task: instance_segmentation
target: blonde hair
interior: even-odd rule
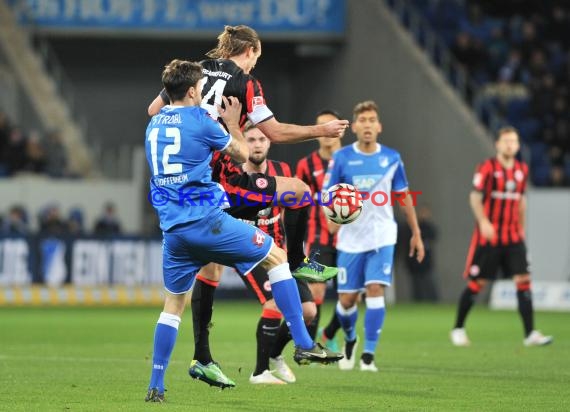
[[[253,47],[254,51],[257,52],[259,48],[260,42],[259,36],[255,30],[246,25],[230,26],[226,25],[223,32],[218,37],[218,43],[216,47],[205,54],[211,58],[230,58],[241,54],[250,47]]]

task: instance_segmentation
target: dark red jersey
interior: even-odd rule
[[[242,113],[239,126],[243,127],[248,119],[255,125],[274,116],[266,105],[265,100],[260,82],[252,76],[243,72],[233,61],[224,59],[213,59],[201,61],[206,81],[203,88],[201,107],[207,110],[214,119],[220,120],[216,105],[222,105],[222,95],[227,97],[232,96],[236,97],[242,105]],[[224,186],[235,175],[241,173],[241,169],[234,164],[230,156],[217,152],[213,156],[211,163],[213,180],[220,183]]]
[[[281,217],[281,206],[271,206],[260,211],[254,220],[243,220],[254,225],[269,235],[274,239],[276,245],[281,248],[286,249],[285,232],[283,221]],[[292,177],[292,173],[288,164],[280,161],[267,160],[267,168],[264,174],[270,176],[277,176]]]
[[[311,153],[299,161],[296,168],[296,176],[307,184],[310,188],[314,197],[322,191],[323,182],[326,172],[328,161],[320,156],[318,150]],[[336,236],[330,234],[327,227],[327,219],[320,206],[311,207],[306,243],[310,251],[314,246],[323,247],[334,248],[336,244]]]
[[[500,245],[507,245],[523,241],[524,237],[520,220],[520,203],[526,189],[528,174],[528,166],[523,162],[516,160],[512,168],[504,168],[496,158],[490,158],[478,165],[473,181],[474,189],[483,193],[483,205],[485,214],[493,225],[496,232],[495,238],[489,241],[480,235],[478,226],[476,227],[474,237],[477,244],[482,246],[487,245],[495,246]]]

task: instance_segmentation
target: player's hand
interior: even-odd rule
[[[349,124],[348,120],[335,119],[326,123],[322,125],[324,129],[323,137],[342,138],[344,134],[346,129],[348,128]]]
[[[224,107],[216,106],[219,114],[228,128],[231,126],[235,126],[239,127],[239,120],[241,115],[241,111],[242,105],[236,97],[230,96],[231,97],[222,96]]]
[[[479,224],[479,230],[484,239],[491,240],[495,237],[496,232],[494,227],[491,222],[487,219],[483,219]]]
[[[416,256],[416,260],[420,263],[422,262],[425,256],[425,248],[420,234],[416,234],[411,236],[410,243],[410,248],[409,257],[413,257]]]

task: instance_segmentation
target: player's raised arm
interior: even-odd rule
[[[161,91],[148,107],[147,110],[148,115],[151,116],[158,114],[162,107],[163,107],[170,103],[168,96],[164,88]]]
[[[218,106],[218,111],[232,137],[231,141],[227,148],[222,151],[236,161],[242,163],[248,160],[249,150],[246,143],[239,126],[239,121],[241,113],[241,105],[237,98],[233,97],[229,97],[221,96],[224,104],[224,109]]]
[[[317,125],[303,126],[292,124],[278,122],[274,116],[256,125],[273,143],[296,143],[320,137],[324,137],[341,138],[349,124],[348,120],[343,120],[335,119],[323,124]]]

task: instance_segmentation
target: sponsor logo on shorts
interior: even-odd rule
[[[264,244],[265,238],[266,237],[264,233],[258,230],[257,230],[252,239],[253,244],[258,247],[260,247]]]
[[[268,292],[270,292],[272,290],[271,285],[269,281],[270,280],[266,280],[263,285],[263,289]]]
[[[260,177],[256,179],[255,183],[258,188],[263,189],[267,188],[268,184],[268,180]]]
[[[391,272],[392,267],[391,264],[387,263],[384,263],[383,266],[383,272],[385,275],[389,275]]]

